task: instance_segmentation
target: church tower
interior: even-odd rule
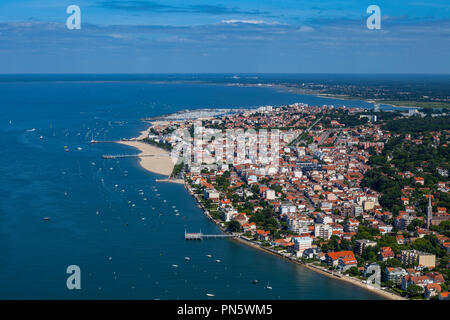
[[[429,229],[431,225],[432,216],[433,214],[432,209],[431,194],[429,194],[429,201],[427,211],[427,228]]]

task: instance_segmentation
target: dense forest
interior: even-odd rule
[[[384,126],[384,129],[394,133],[411,133],[436,131],[439,132],[443,130],[450,130],[450,116],[445,116],[433,117],[429,115],[423,118],[418,116],[413,117],[387,121]]]
[[[400,199],[402,195],[401,190],[406,186],[411,186],[416,188],[414,195],[416,199],[416,205],[420,212],[426,209],[422,188],[428,188],[437,195],[438,205],[449,208],[450,202],[446,193],[437,191],[437,182],[442,181],[448,181],[449,177],[444,177],[438,172],[438,168],[449,170],[450,151],[447,145],[448,141],[446,135],[441,135],[440,141],[434,141],[431,132],[441,132],[450,129],[450,117],[434,117],[428,116],[424,118],[416,117],[387,121],[384,126],[388,131],[399,134],[387,140],[381,154],[373,154],[368,161],[373,168],[366,172],[361,185],[382,193],[380,203],[383,207],[396,213],[405,207]],[[424,185],[415,185],[413,178],[404,178],[399,173],[411,172],[415,177],[424,177]],[[406,138],[406,134],[411,134],[411,139],[419,139],[415,141]]]

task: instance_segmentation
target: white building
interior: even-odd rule
[[[354,206],[353,209],[353,214],[356,218],[357,217],[364,213],[362,206]]]
[[[266,199],[269,200],[273,200],[277,197],[276,196],[275,190],[269,189],[267,190],[266,191]]]
[[[294,250],[297,257],[301,257],[302,256],[304,251],[308,249],[312,248],[312,244],[313,240],[311,237],[295,237],[293,243],[294,241]]]
[[[228,222],[232,220],[235,215],[237,215],[237,211],[232,207],[228,205],[224,206],[223,205],[219,207],[219,213],[220,211],[221,218],[223,221]]]
[[[309,233],[308,227],[309,223],[308,219],[307,219],[303,217],[289,217],[287,220],[287,228],[288,230],[299,234],[308,233]]]
[[[303,172],[301,170],[298,170],[294,171],[294,177],[298,178],[302,178],[303,176]]]
[[[330,215],[322,214],[318,214],[316,217],[316,223],[321,224],[331,224],[333,221],[332,217]]]
[[[207,189],[209,190],[205,190],[204,193],[205,199],[218,200],[219,198],[219,192],[217,190],[213,189]]]
[[[319,237],[325,239],[325,240],[329,240],[332,234],[332,228],[330,225],[326,224],[316,224],[315,227],[314,233],[315,237]]]
[[[281,204],[279,208],[279,213],[282,214],[296,213],[297,209],[296,205],[288,202],[285,202]]]

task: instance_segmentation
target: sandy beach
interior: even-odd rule
[[[136,148],[140,151],[139,156],[139,162],[142,167],[147,170],[154,173],[162,175],[169,176],[172,172],[174,167],[174,163],[170,157],[170,153],[163,149],[159,148],[155,146],[138,140],[141,140],[148,136],[149,129],[142,131],[138,137],[134,140],[122,141],[118,141],[118,143]]]

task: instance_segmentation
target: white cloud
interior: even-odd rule
[[[311,32],[315,30],[315,29],[309,26],[302,26],[296,31],[301,32]]]
[[[229,20],[222,20],[221,23],[230,24],[236,24],[240,23],[245,24],[252,24],[259,25],[263,24],[270,25],[278,25],[281,23],[274,21],[275,22],[270,22],[262,20],[242,20],[233,19]]]

